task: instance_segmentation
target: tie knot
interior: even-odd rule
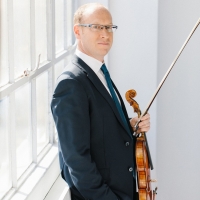
[[[104,74],[107,73],[108,73],[108,71],[104,63],[101,67],[101,71],[102,70]]]

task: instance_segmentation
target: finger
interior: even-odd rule
[[[138,120],[138,117],[135,117],[131,119],[130,122],[130,123],[133,128]]]
[[[144,132],[148,132],[150,129],[150,127],[146,127],[144,128],[140,128],[137,130],[137,134]]]
[[[150,114],[148,113],[142,117],[141,120],[142,121],[149,119],[150,119]]]
[[[150,130],[150,127],[145,127],[138,129],[137,132],[146,132]]]
[[[144,121],[139,123],[139,128],[150,126],[150,121],[146,120]]]
[[[139,124],[139,129],[138,127],[137,133],[140,132],[145,132],[149,131],[150,127],[150,122],[146,123],[142,125]]]

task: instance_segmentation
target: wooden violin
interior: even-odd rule
[[[135,149],[136,164],[137,174],[138,192],[139,196],[139,200],[155,200],[156,189],[152,192],[151,186],[151,182],[153,182],[156,180],[152,180],[150,176],[150,170],[153,169],[153,166],[151,158],[147,140],[145,132],[139,133],[139,137],[137,137]],[[139,104],[133,99],[136,95],[136,91],[132,89],[133,90],[128,90],[125,95],[126,99],[133,108],[135,113],[137,113],[138,117],[139,119],[141,115],[141,111],[139,107]]]

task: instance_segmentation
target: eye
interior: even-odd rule
[[[106,30],[111,30],[112,28],[112,26],[105,26]]]
[[[100,26],[98,25],[93,25],[92,28],[95,29],[100,29]]]

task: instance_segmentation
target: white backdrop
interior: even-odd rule
[[[200,96],[199,92],[200,86],[200,25],[193,37],[178,61],[170,76],[158,97],[157,118],[157,142],[157,171],[159,182],[159,199],[165,200],[169,199],[176,200],[200,199],[199,181],[200,173],[200,159],[199,157],[200,147],[199,143],[200,139],[200,122],[199,124],[200,116],[199,108]],[[160,80],[180,49],[193,27],[200,16],[200,0],[185,1],[171,0],[166,1],[162,0],[159,4],[159,16],[158,59],[158,80]]]

